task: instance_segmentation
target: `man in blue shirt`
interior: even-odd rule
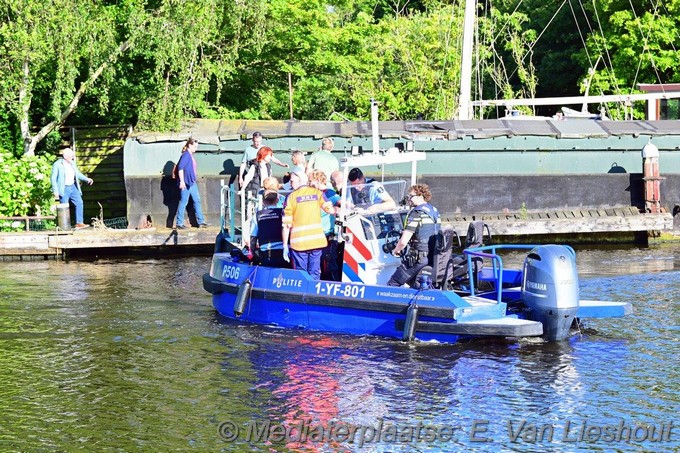
[[[51,175],[51,179],[52,191],[55,197],[61,203],[67,203],[71,202],[75,208],[76,228],[83,228],[88,226],[84,224],[83,215],[83,206],[82,193],[80,181],[86,182],[87,184],[92,185],[94,181],[80,172],[74,160],[75,154],[71,148],[65,148],[62,153],[62,158],[57,160],[53,165]]]
[[[354,168],[350,170],[348,177],[352,192],[352,201],[357,211],[362,214],[373,214],[396,209],[396,203],[386,190],[383,185],[378,182],[371,179],[366,179],[362,171],[358,168]]]

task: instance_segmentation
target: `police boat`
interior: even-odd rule
[[[341,209],[336,218],[336,235],[342,255],[342,275],[339,281],[313,280],[306,271],[260,266],[243,253],[243,237],[249,237],[247,218],[252,217],[257,197],[241,195],[241,241],[235,236],[236,188],[225,186],[222,190],[222,228],[217,237],[210,272],[203,275],[203,287],[212,294],[213,305],[222,316],[243,322],[306,330],[362,335],[373,335],[410,341],[414,340],[452,343],[461,339],[491,337],[542,337],[548,341],[565,340],[582,318],[620,317],[633,312],[630,303],[580,300],[575,251],[567,245],[490,245],[490,231],[483,222],[470,223],[463,250],[457,232],[449,227],[442,228],[430,241],[431,266],[424,266],[410,287],[393,287],[386,284],[401,262],[391,254],[403,230],[403,221],[409,210],[405,205],[392,211],[370,214],[349,211],[350,190],[343,190]],[[377,102],[371,102],[372,152],[364,154],[359,147],[352,147],[352,153],[340,160],[346,182],[351,168],[377,167],[382,170],[383,186],[395,200],[401,200],[408,189],[406,180],[385,181],[385,168],[389,164],[394,176],[410,173],[410,185],[416,184],[417,162],[425,160],[425,153],[414,150],[413,142],[384,151],[379,149]],[[525,253],[522,267],[505,269],[503,259],[508,252]]]
[[[432,266],[423,267],[412,287],[394,287],[385,285],[401,261],[391,254],[401,233],[408,208],[404,206],[393,211],[369,215],[345,211],[344,206],[336,219],[336,233],[342,249],[342,277],[340,281],[314,280],[305,271],[257,265],[242,252],[242,244],[226,240],[224,230],[218,236],[210,270],[203,277],[203,286],[212,296],[214,307],[222,316],[243,322],[306,330],[386,337],[410,341],[414,340],[452,343],[462,339],[489,337],[542,337],[549,341],[567,339],[582,318],[619,317],[633,312],[630,303],[580,300],[575,250],[565,245],[483,245],[491,237],[484,222],[474,222],[469,226],[464,250],[457,250],[462,241],[451,227],[444,227],[432,240]],[[425,159],[425,152],[391,150],[384,153],[359,154],[340,159],[346,181],[351,168],[390,164],[411,164],[411,184],[415,183],[417,161]],[[407,181],[385,181],[384,186],[398,200],[407,192]],[[503,257],[518,251],[525,254],[523,265],[517,268],[504,268]],[[234,212],[233,196],[229,200],[222,212]],[[222,188],[228,193],[235,193],[234,188]]]

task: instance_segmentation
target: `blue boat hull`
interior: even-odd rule
[[[450,291],[432,290],[419,291],[413,289],[351,283],[312,280],[305,272],[287,269],[276,269],[233,262],[229,254],[215,254],[211,271],[203,277],[204,288],[213,294],[213,305],[222,316],[246,322],[289,328],[359,335],[371,335],[405,340],[409,307],[418,306],[414,338],[423,341],[434,341],[453,343],[463,338],[486,336],[507,337],[540,336],[543,332],[541,323],[519,319],[514,315],[507,315],[507,305],[488,299],[469,301]],[[249,289],[247,294],[241,293],[244,286]]]

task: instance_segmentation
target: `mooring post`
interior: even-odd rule
[[[643,165],[643,172],[645,207],[646,212],[653,213],[660,213],[660,186],[659,157],[659,149],[652,143],[650,139],[649,143],[643,147],[642,151]]]

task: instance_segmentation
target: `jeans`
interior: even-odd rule
[[[338,259],[340,253],[337,240],[329,238],[327,248],[322,249],[321,266],[321,278],[325,280],[338,281],[342,280],[340,269],[339,261],[342,262]]]
[[[318,249],[303,251],[298,251],[290,249],[290,255],[292,256],[293,268],[307,271],[314,280],[320,280],[321,270],[321,259],[322,249]]]
[[[184,215],[190,197],[192,198],[196,219],[199,225],[205,223],[204,217],[202,212],[200,195],[197,184],[193,184],[185,189],[180,191],[180,199],[177,212],[176,225],[184,225]]]
[[[75,224],[83,224],[83,203],[82,196],[76,184],[66,185],[64,192],[60,197],[60,203],[67,203],[70,201],[75,207]]]

